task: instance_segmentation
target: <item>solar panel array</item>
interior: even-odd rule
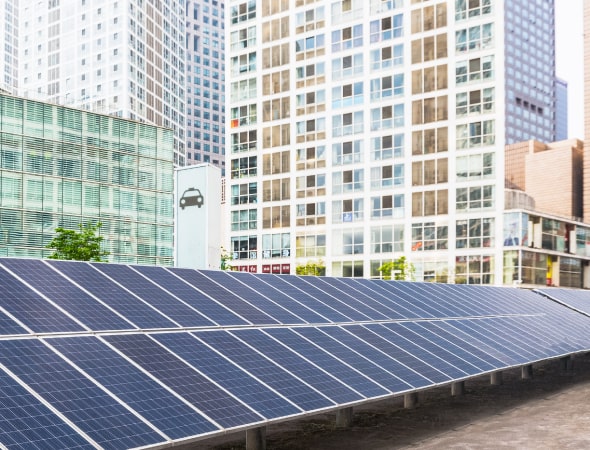
[[[590,318],[532,292],[510,288],[254,274],[155,267],[1,258],[0,265],[0,366],[1,388],[0,443],[9,448],[123,448],[157,446],[200,439],[222,433],[411,392],[491,372],[590,349]]]
[[[590,315],[590,291],[586,290],[582,290],[561,288],[543,288],[541,289],[537,289],[536,292],[569,307],[587,315]]]

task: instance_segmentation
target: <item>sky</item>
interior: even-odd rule
[[[568,83],[568,133],[570,138],[584,139],[583,124],[583,116],[584,112],[583,97],[583,0],[555,0],[556,14],[556,73],[559,78],[565,79]]]

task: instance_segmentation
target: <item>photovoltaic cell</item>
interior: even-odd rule
[[[216,300],[227,307],[241,317],[254,324],[277,324],[278,321],[230,291],[216,283],[198,271],[186,269],[170,268],[169,270],[199,290],[205,291]]]
[[[63,277],[41,260],[7,258],[1,260],[2,265],[32,286],[87,327],[95,331],[131,329],[135,328],[134,326]]]
[[[303,327],[292,330],[295,332],[307,338],[331,354],[350,365],[393,393],[397,393],[407,391],[413,389],[413,387],[375,363],[368,359],[363,355],[344,345],[321,331],[323,327],[322,328],[310,327]]]
[[[336,284],[337,282],[328,280],[323,277],[307,277],[311,280],[310,284],[336,298],[344,304],[360,313],[362,310],[362,314],[370,320],[385,320],[390,318],[390,315],[381,312],[378,304],[369,298],[363,298],[362,294],[360,295],[350,295],[346,289],[343,289]],[[377,309],[374,308],[375,305]]]
[[[168,348],[174,353],[225,388],[243,402],[268,419],[288,416],[302,412],[301,410],[258,381],[238,366],[232,363],[196,339],[194,335],[186,333],[157,333],[152,337]]]
[[[333,307],[318,300],[308,293],[287,282],[292,277],[288,275],[264,275],[264,280],[271,284],[276,288],[305,307],[316,312],[319,315],[324,318],[320,323],[341,322],[349,322],[351,319],[338,311]],[[295,312],[300,312],[296,308]]]
[[[207,271],[202,273],[225,288],[239,295],[240,298],[255,306],[266,314],[271,317],[277,322],[283,324],[300,324],[305,322],[285,308],[279,305],[273,301],[272,290],[267,288],[265,291],[254,290],[250,286],[239,282],[236,278],[232,277],[227,273],[223,271]]]
[[[100,445],[109,448],[127,448],[154,444],[162,441],[163,437],[130,412],[112,397],[75,369],[38,340],[23,339],[21,340],[0,340],[0,362],[23,381],[73,423]]]
[[[189,436],[198,435],[218,430],[219,428],[199,414],[192,408],[183,402],[97,338],[76,336],[68,338],[50,339],[48,343],[106,388],[138,412],[155,426],[173,439],[185,438]]]
[[[142,266],[135,266],[133,269],[144,275],[153,282],[164,288],[169,292],[179,298],[187,304],[218,325],[230,326],[235,325],[246,325],[248,322],[198,290],[191,285],[162,267]]]
[[[0,335],[9,335],[28,334],[27,330],[21,326],[11,318],[1,311],[0,312]]]
[[[268,385],[305,411],[313,411],[335,405],[335,403],[323,396],[316,390],[273,362],[262,354],[237,339],[225,331],[209,331],[207,332],[194,332],[195,336],[207,343]]]
[[[192,404],[201,412],[225,428],[229,428],[261,421],[265,418],[259,415],[175,356],[147,336],[140,334],[131,334],[129,335],[115,335],[105,336],[106,340],[152,375]]]
[[[0,370],[0,444],[10,449],[29,449],[34,448],[52,450],[60,450],[68,448],[75,448],[93,450],[94,446],[60,418],[7,374]]]
[[[48,302],[35,292],[10,274],[4,269],[0,267],[0,301],[4,310],[12,315],[35,333],[67,332],[82,331],[85,329],[57,308]]]
[[[228,272],[227,275],[238,280],[270,298],[283,307],[297,316],[307,323],[321,323],[326,322],[326,319],[316,312],[293,299],[266,281],[270,279],[265,275],[260,275],[244,272]]]
[[[145,303],[138,299],[106,277],[87,263],[75,263],[69,261],[49,260],[46,262],[51,265],[91,293],[96,297],[126,318],[138,327],[143,329],[156,328],[176,328],[178,325],[157,312]]]
[[[183,303],[162,289],[157,285],[149,281],[139,273],[126,266],[107,264],[93,264],[94,267],[114,280],[132,292],[167,317],[173,320],[182,327],[194,327],[215,325],[212,321],[206,318],[196,310]]]
[[[445,342],[433,333],[427,333],[426,330],[422,329],[415,323],[408,322],[406,323],[389,323],[381,325],[396,334],[406,339],[413,345],[415,345],[438,357],[442,362],[436,360],[436,367],[453,377],[458,379],[466,375],[472,375],[482,372],[482,369],[475,365],[474,362],[481,362],[470,355],[458,346]]]
[[[362,399],[361,395],[355,392],[343,384],[342,382],[320,370],[277,342],[272,339],[261,331],[252,329],[231,331],[231,333],[243,340],[245,340],[256,349],[268,356],[279,365],[295,375],[303,379],[310,385],[338,404],[344,404]]]
[[[291,330],[284,328],[274,328],[263,331],[276,339],[282,343],[328,373],[367,398],[383,396],[389,393],[386,389],[378,385],[360,372],[355,370],[338,359]]]
[[[300,289],[313,297],[314,299],[332,307],[349,319],[346,321],[361,321],[370,320],[369,316],[358,311],[336,297],[329,294],[317,286],[316,277],[299,277],[287,275],[286,276],[282,276],[288,283]]]

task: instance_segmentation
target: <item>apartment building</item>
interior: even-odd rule
[[[496,285],[503,283],[505,144],[531,139],[552,143],[555,133],[554,0],[513,1],[487,0],[424,1],[416,0],[347,0],[330,2],[297,0],[236,0],[228,2],[228,106],[231,116],[227,132],[229,166],[227,193],[233,265],[243,270],[293,274],[297,265],[320,261],[331,276],[380,277],[379,266],[403,255],[416,267],[416,279]]]
[[[180,0],[52,0],[48,1],[20,0],[19,17],[19,93],[24,96],[115,115],[172,129],[174,133],[174,163],[182,167],[186,161],[186,138],[185,71],[186,63],[185,2]]]
[[[173,153],[173,132],[168,129],[120,118],[4,94],[0,94],[0,256],[43,258],[53,252],[45,247],[55,235],[55,228],[78,229],[78,225],[102,223],[100,230],[110,262],[158,265],[173,265]]]

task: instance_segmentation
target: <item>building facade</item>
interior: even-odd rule
[[[523,1],[479,0],[475,1],[349,0],[326,3],[297,0],[235,0],[228,3],[228,108],[239,113],[229,124],[227,134],[230,165],[227,193],[233,265],[245,271],[295,273],[295,266],[321,260],[329,276],[380,277],[379,266],[403,255],[416,267],[416,279],[456,282],[501,284],[503,270],[504,144],[531,138],[552,142],[555,130],[554,0]],[[547,59],[537,63],[539,52]]]
[[[568,125],[568,82],[562,79],[558,78],[556,80],[556,141],[566,140],[569,136]]]
[[[45,247],[55,235],[55,228],[78,229],[78,225],[102,223],[100,230],[110,262],[158,265],[173,265],[173,134],[171,130],[125,119],[23,98],[0,93],[0,256],[43,258],[53,252]]]
[[[18,49],[19,47],[18,0],[5,0],[0,7],[0,32],[2,47],[0,62],[0,89],[6,92],[15,93],[18,85]]]
[[[186,5],[186,33],[187,37],[186,88],[187,102],[186,117],[186,158],[187,164],[209,163],[220,168],[225,172],[225,99],[224,95],[225,81],[225,2],[217,0],[187,0]]]
[[[107,0],[55,0],[41,2],[26,0],[20,2],[19,17],[20,31],[19,76],[20,80],[19,93],[24,96],[115,115],[168,128],[174,130],[174,163],[181,166],[186,162],[185,137],[186,114],[185,71],[186,64],[184,0],[132,0],[125,1]]]

